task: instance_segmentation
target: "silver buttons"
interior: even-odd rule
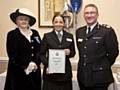
[[[103,68],[101,67],[98,69],[103,70]]]
[[[88,47],[84,46],[84,50],[85,49]]]
[[[83,66],[86,66],[86,63],[83,63]]]
[[[34,40],[31,40],[31,42],[34,42]]]
[[[96,41],[96,45],[97,44],[100,42]]]
[[[31,49],[34,49],[34,46],[31,46]]]
[[[85,40],[87,41],[89,39],[86,38]]]
[[[33,57],[34,55],[32,52],[31,56]]]
[[[87,57],[85,53],[83,56],[85,59]]]

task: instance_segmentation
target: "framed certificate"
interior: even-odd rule
[[[50,49],[49,52],[49,59],[48,64],[49,62],[48,67],[48,72],[51,73],[65,73],[65,54],[64,50],[52,49]]]

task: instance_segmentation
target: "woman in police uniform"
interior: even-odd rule
[[[75,49],[74,44],[73,35],[65,31],[64,30],[64,22],[65,24],[64,17],[61,15],[58,14],[54,16],[52,21],[53,25],[53,30],[51,32],[44,34],[44,35],[41,45],[41,50],[39,55],[40,55],[41,60],[44,65],[43,76],[43,90],[72,90],[72,69],[71,64],[69,59],[75,55]],[[49,73],[48,70],[48,64],[49,60],[48,62],[49,50],[51,49],[55,50],[56,49],[60,50],[64,50],[65,54],[65,73]],[[60,33],[62,37],[62,38],[60,41],[57,35],[59,34],[57,33]]]

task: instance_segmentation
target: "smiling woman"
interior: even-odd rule
[[[35,16],[26,8],[19,8],[10,14],[10,18],[14,23],[16,25],[15,29],[12,30],[7,33],[6,51],[9,59],[5,83],[4,90],[41,90],[41,77],[40,60],[37,60],[37,53],[39,52],[40,48],[41,40],[39,35],[36,29],[31,29],[31,25],[32,26],[35,24],[36,20]]]

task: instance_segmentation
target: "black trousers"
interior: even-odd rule
[[[80,83],[79,82],[79,86],[80,90],[108,90],[108,85],[105,85],[103,86],[104,85],[98,86],[87,87]]]

